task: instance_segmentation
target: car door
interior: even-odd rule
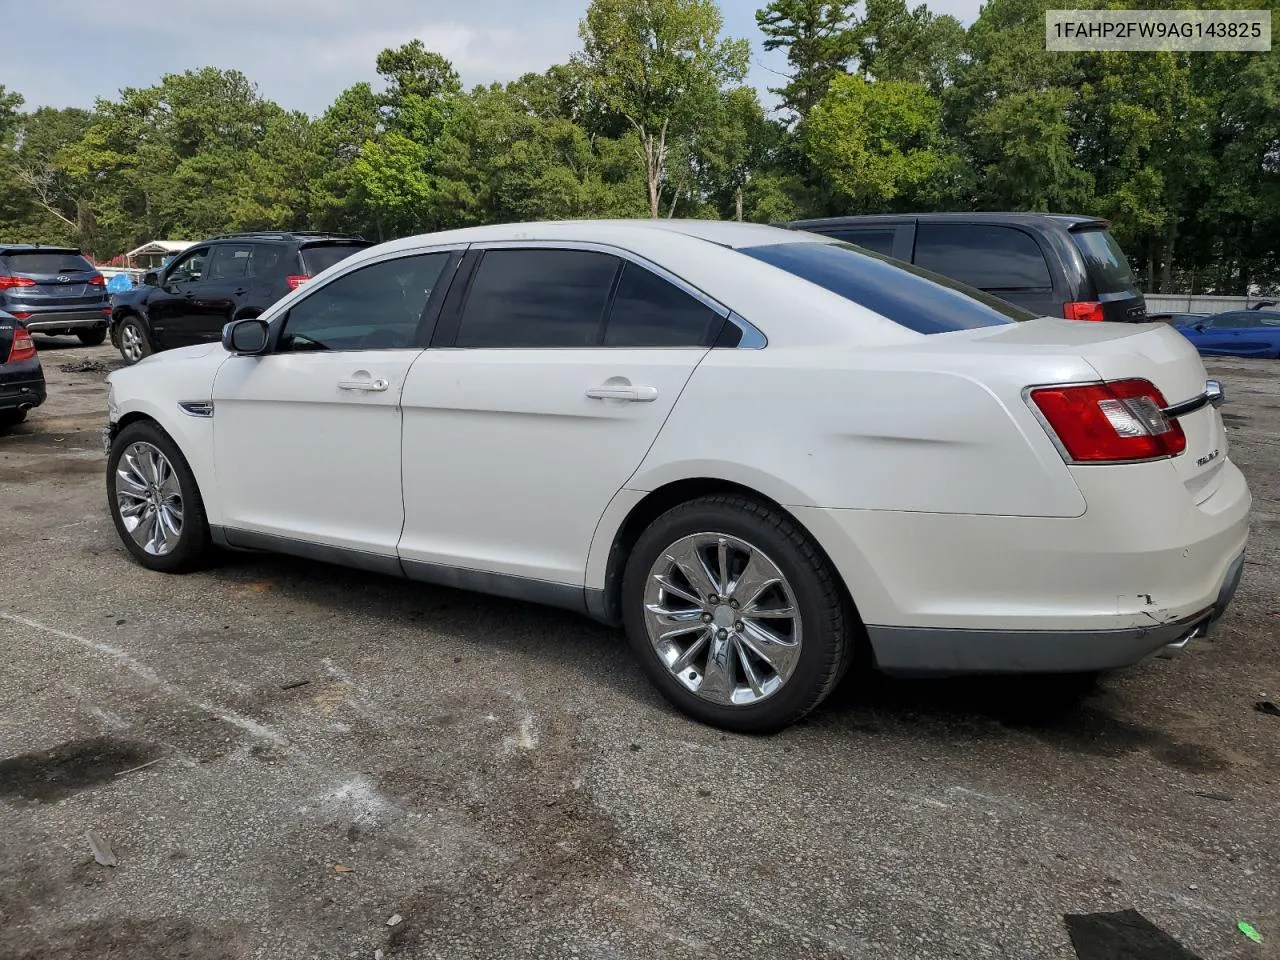
[[[1247,354],[1248,340],[1244,337],[1252,320],[1255,327],[1262,326],[1246,311],[1235,311],[1211,316],[1203,321],[1197,334],[1193,340],[1199,352],[1208,355],[1222,355],[1226,356]]]
[[[955,279],[1042,316],[1063,316],[1063,306],[1054,295],[1054,286],[1047,259],[1032,233],[1010,226],[998,224],[922,221],[917,225],[913,263],[923,268]]]
[[[400,572],[395,552],[402,525],[400,398],[406,375],[427,341],[423,321],[435,307],[460,254],[436,248],[361,263],[306,293],[271,323],[268,353],[255,356],[233,356],[220,367],[214,386],[214,455],[227,538],[232,545],[268,548],[320,557],[384,572]]]
[[[186,311],[172,321],[169,328],[171,338],[182,343],[201,343],[219,340],[224,325],[233,319],[238,301],[246,294],[250,265],[254,251],[253,246],[246,243],[222,243],[213,248],[202,279],[191,285],[195,295],[188,300]]]
[[[611,499],[638,468],[689,378],[725,322],[726,313],[657,268],[610,248],[560,244],[477,244],[459,273],[459,282],[471,271],[465,301],[450,295],[431,346],[410,371],[403,396],[405,523],[399,554],[409,577],[476,586],[479,575],[488,590],[557,603],[582,591],[587,554],[595,527]]]
[[[187,252],[167,268],[147,302],[147,311],[152,333],[158,345],[165,349],[189,345],[198,341],[191,339],[189,332],[192,327],[191,316],[196,309],[195,300],[208,270],[211,247],[204,246]]]

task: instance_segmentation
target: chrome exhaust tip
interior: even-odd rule
[[[1161,659],[1173,659],[1179,655],[1191,641],[1206,634],[1209,621],[1207,617],[1193,626],[1177,640],[1165,645],[1157,651],[1156,656]]]

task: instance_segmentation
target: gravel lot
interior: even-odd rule
[[[100,433],[105,417],[104,373],[59,370],[90,359],[118,364],[114,350],[45,339],[41,344],[51,399],[0,446],[0,661],[0,957],[8,958],[653,957],[1075,958],[1064,915],[1135,909],[1201,958],[1280,957],[1280,718],[1255,710],[1257,700],[1280,700],[1280,428],[1280,363],[1209,361],[1227,387],[1232,455],[1248,475],[1256,501],[1249,559],[1235,605],[1213,642],[1200,641],[1177,661],[1152,661],[1108,677],[1082,698],[1062,698],[1060,686],[1022,680],[849,683],[809,722],[769,739],[728,736],[677,716],[642,679],[620,636],[570,614],[287,559],[247,557],[184,579],[148,573],[129,561],[106,514]],[[95,863],[87,830],[108,842],[119,864]],[[1265,938],[1255,945],[1236,929],[1248,920]]]

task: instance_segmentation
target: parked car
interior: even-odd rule
[[[1193,323],[1210,315],[1209,314],[1199,313],[1157,313],[1155,314],[1149,314],[1148,319],[1153,322],[1162,322],[1171,324],[1175,326],[1181,326],[1189,323]]]
[[[143,567],[176,573],[201,566],[214,546],[295,554],[415,579],[566,607],[624,627],[643,669],[667,698],[697,719],[739,731],[777,730],[817,706],[854,661],[896,673],[1091,672],[1129,664],[1202,634],[1224,613],[1242,568],[1251,495],[1231,459],[1218,406],[1224,396],[1186,340],[1168,325],[1085,324],[1033,315],[954,281],[815,235],[738,222],[581,221],[482,227],[402,239],[359,252],[254,318],[230,324],[218,343],[181,349],[109,375],[108,501],[121,541]]]
[[[1110,222],[1092,217],[1026,213],[934,213],[930,214],[854,216],[795,221],[785,226],[833,237],[961,281],[1039,315],[1091,321],[1146,322],[1146,302],[1121,249],[1108,229]]]
[[[286,233],[244,233],[216,237],[190,247],[163,268],[145,273],[143,285],[114,296],[111,321],[111,339],[127,363],[135,363],[153,352],[205,342],[217,342],[223,326],[233,320],[254,317],[313,276],[372,243],[360,237],[325,233],[290,232]]]
[[[42,366],[33,341],[23,322],[0,310],[0,432],[6,431],[25,420],[29,410],[42,404],[46,398],[46,387]]]
[[[1280,359],[1280,311],[1245,309],[1197,318],[1176,324],[1177,329],[1191,342],[1202,355],[1236,356]]]
[[[106,338],[110,309],[103,276],[76,248],[23,244],[0,245],[0,308],[23,322],[28,332],[49,335],[75,335],[86,345],[100,345]]]

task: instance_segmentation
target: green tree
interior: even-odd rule
[[[662,208],[668,154],[672,142],[686,142],[721,90],[744,79],[750,55],[745,41],[721,40],[722,16],[713,0],[593,0],[578,30],[585,46],[579,60],[591,78],[593,88],[606,106],[628,123],[637,136],[645,174],[650,217],[659,217]]]
[[[792,120],[801,120],[823,98],[832,79],[845,71],[857,53],[857,20],[854,13],[855,4],[846,0],[774,0],[756,13],[756,21],[765,38],[764,50],[785,49],[791,72],[785,85],[769,91],[779,95],[784,107],[791,112]]]
[[[942,131],[940,103],[923,84],[893,80],[870,82],[854,74],[835,77],[824,97],[810,112],[805,129],[805,149],[810,159],[860,212],[887,210],[903,199],[908,201],[947,173],[949,165]]]
[[[940,95],[958,73],[966,34],[963,26],[954,16],[933,14],[924,3],[909,9],[905,0],[866,0],[865,15],[856,30],[858,64],[862,75],[880,80],[904,80],[926,84],[933,94]]]

